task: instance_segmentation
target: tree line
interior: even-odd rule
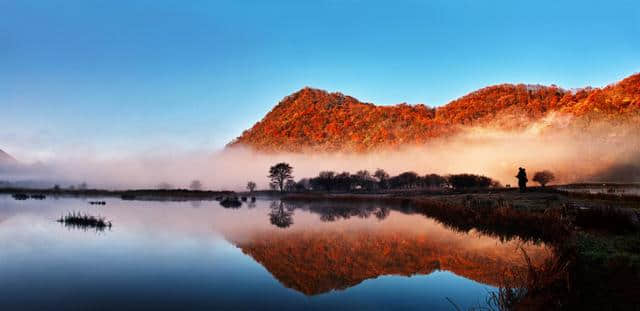
[[[372,173],[367,170],[360,170],[353,174],[348,172],[321,171],[317,176],[310,178],[303,178],[295,181],[293,177],[293,167],[283,162],[272,166],[269,171],[270,187],[273,190],[293,192],[310,191],[344,192],[359,191],[370,192],[384,190],[442,189],[451,188],[458,190],[462,189],[481,188],[481,189],[502,187],[499,182],[487,176],[472,174],[453,174],[444,176],[436,174],[420,175],[412,171],[404,172],[393,177],[383,169],[378,169]]]
[[[293,175],[293,167],[287,163],[283,162],[271,167],[269,171],[270,187],[273,190],[292,192],[314,191],[343,192],[361,191],[368,192],[384,190],[402,190],[431,189],[435,190],[448,188],[456,190],[498,188],[502,186],[498,181],[486,176],[473,174],[456,174],[444,175],[432,174],[420,175],[412,171],[404,172],[395,176],[391,176],[383,169],[378,169],[372,173],[367,170],[360,170],[354,174],[347,172],[321,171],[317,176],[310,178],[303,178],[295,181]],[[552,172],[545,170],[536,173],[533,180],[544,186],[555,178]],[[248,189],[252,192],[255,188],[255,183],[249,182]]]

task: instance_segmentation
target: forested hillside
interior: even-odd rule
[[[336,151],[363,152],[424,143],[436,138],[454,134],[466,126],[492,127],[507,130],[522,129],[552,113],[569,117],[570,126],[583,127],[598,121],[605,121],[610,123],[631,122],[640,115],[640,73],[604,88],[586,88],[578,90],[566,90],[556,86],[524,85],[505,84],[487,87],[471,93],[438,108],[431,108],[424,105],[410,105],[380,106],[361,102],[354,98],[340,93],[332,93],[307,87],[283,99],[263,119],[232,142],[228,146],[243,145],[261,151],[285,151],[294,152],[317,151],[332,152]]]

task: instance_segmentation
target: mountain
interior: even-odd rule
[[[0,148],[0,165],[13,165],[18,163],[18,161],[14,158],[2,150]]]
[[[364,103],[350,96],[307,87],[283,99],[260,121],[227,146],[245,146],[258,151],[273,152],[283,151],[290,152],[320,151],[325,152],[345,151],[350,152],[363,152],[425,143],[433,139],[452,135],[468,126],[491,127],[506,130],[521,130],[552,114],[567,116],[573,126],[589,126],[595,121],[618,122],[631,122],[640,119],[640,74],[635,74],[619,82],[603,88],[587,88],[576,90],[568,90],[555,86],[501,84],[484,88],[464,96],[438,108],[416,105],[377,106],[370,103]]]

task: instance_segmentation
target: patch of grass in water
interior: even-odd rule
[[[93,228],[99,231],[102,231],[108,228],[113,227],[111,221],[107,221],[104,217],[96,216],[85,214],[78,212],[71,212],[66,215],[59,218],[56,222],[62,223],[66,226],[84,229]]]
[[[241,207],[242,204],[240,200],[236,197],[224,197],[220,202],[221,205],[226,208],[237,208]]]

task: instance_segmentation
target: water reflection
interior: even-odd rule
[[[271,212],[270,210],[269,215],[270,223],[277,227],[282,228],[287,228],[293,224],[293,209],[294,209],[292,205],[287,204],[287,208],[285,208],[285,203],[281,202],[273,201],[270,206]]]
[[[365,280],[387,275],[413,276],[429,274],[442,269],[475,281],[497,287],[505,272],[524,271],[527,265],[518,249],[525,250],[534,263],[539,263],[549,254],[543,245],[535,245],[515,239],[505,242],[472,231],[468,233],[452,231],[432,219],[415,214],[413,210],[372,204],[290,203],[275,201],[270,203],[268,216],[273,227],[255,227],[249,231],[226,233],[227,239],[262,265],[285,286],[308,295],[316,295],[336,290],[343,290],[359,284]],[[309,218],[298,226],[292,226],[295,210],[305,211],[300,216],[316,215],[322,226]],[[368,220],[372,215],[379,221],[385,220],[393,211],[397,213],[394,218],[374,225]]]
[[[332,222],[342,220],[347,220],[353,217],[367,219],[373,215],[376,219],[381,221],[390,215],[391,208],[374,203],[363,204],[359,203],[339,204],[335,203],[317,202],[292,202],[272,201],[270,207],[272,212],[268,215],[277,215],[277,218],[287,218],[287,222],[291,222],[286,226],[276,225],[276,221],[272,219],[271,223],[279,227],[287,227],[293,223],[293,214],[294,210],[299,209],[312,214],[318,214],[321,222]],[[410,212],[411,211],[401,209],[395,206],[396,211]]]
[[[86,232],[105,233],[105,231],[111,231],[111,226],[92,226],[75,223],[58,221],[59,225],[69,230],[78,230]]]
[[[106,309],[223,309],[244,310],[267,309],[289,310],[312,309],[352,310],[357,309],[450,309],[449,297],[464,309],[477,305],[498,282],[504,268],[525,266],[517,248],[522,245],[534,261],[543,259],[546,252],[544,245],[527,244],[515,239],[506,242],[474,232],[457,232],[406,207],[380,204],[286,203],[266,201],[244,202],[239,209],[222,208],[217,202],[204,201],[197,209],[189,202],[124,201],[106,197],[107,206],[97,208],[80,199],[37,200],[15,201],[8,196],[0,197],[0,289],[3,293],[0,308],[7,310],[80,309],[91,309],[101,305]],[[106,234],[92,234],[59,226],[54,220],[69,210],[101,215],[114,222],[115,227]]]

